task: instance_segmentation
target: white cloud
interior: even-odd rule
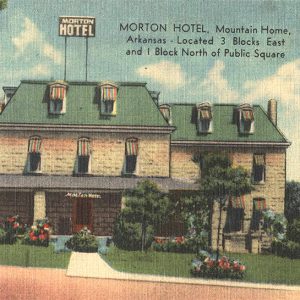
[[[62,56],[60,52],[56,50],[53,46],[47,43],[43,46],[43,52],[44,56],[48,57],[49,58],[55,62],[57,64],[62,64]]]
[[[274,98],[280,100],[283,104],[287,105],[296,104],[300,108],[300,59],[291,62],[283,65],[272,75],[263,79],[256,80],[252,81],[246,81],[244,86],[246,97],[245,96],[246,101],[252,102],[261,99],[267,99]]]
[[[16,49],[16,56],[24,55],[25,50],[31,46],[34,49],[40,53],[45,57],[52,60],[55,64],[62,64],[62,54],[57,50],[50,44],[46,42],[41,31],[37,28],[36,24],[29,19],[30,18],[24,17],[24,28],[18,36],[12,38],[12,42]]]
[[[183,71],[180,65],[172,62],[166,61],[161,61],[161,62],[143,66],[137,69],[136,72],[140,76],[149,78],[165,87],[169,89],[175,89],[183,86],[187,84],[186,74]]]
[[[45,75],[49,75],[49,69],[46,65],[42,64],[38,64],[35,66],[29,71],[30,75],[34,76],[38,76],[38,75],[42,76]]]
[[[223,61],[217,60],[214,65],[208,72],[207,76],[200,84],[200,88],[202,92],[204,97],[208,97],[206,100],[210,101],[214,100],[218,102],[231,102],[237,100],[240,94],[232,88],[229,84],[227,79],[224,78],[223,72],[225,68],[225,65]]]

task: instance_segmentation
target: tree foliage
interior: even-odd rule
[[[0,10],[2,10],[6,8],[7,6],[7,0],[0,0]]]
[[[154,228],[162,222],[166,221],[167,217],[169,213],[170,203],[167,194],[161,192],[155,183],[149,180],[145,180],[138,183],[136,188],[128,191],[125,196],[126,196],[125,207],[122,212],[122,218],[126,221],[132,223],[139,224],[141,229],[141,250],[144,251],[146,244],[147,236],[146,236],[148,227],[151,226]]]
[[[219,254],[219,238],[221,226],[222,215],[222,211],[226,204],[226,201],[232,196],[240,196],[251,192],[252,188],[250,181],[250,177],[247,171],[241,167],[232,167],[231,159],[224,153],[206,153],[201,157],[202,163],[202,177],[200,181],[200,193],[210,201],[212,202],[217,201],[219,205],[218,230],[217,237],[217,257]]]
[[[285,210],[284,212],[287,219],[289,223],[293,221],[295,219],[300,218],[300,183],[298,182],[293,181],[291,182],[287,182],[286,186],[285,197]]]

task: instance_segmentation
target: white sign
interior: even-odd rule
[[[62,16],[60,17],[59,18],[59,36],[76,37],[95,37],[95,17],[67,16]]]

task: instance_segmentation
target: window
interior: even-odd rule
[[[88,174],[90,171],[90,144],[89,139],[85,138],[82,138],[78,140],[78,148],[77,167],[77,173],[80,174]]]
[[[118,88],[117,85],[111,82],[103,82],[105,83],[100,83],[101,111],[102,114],[111,115],[116,115],[116,105]]]
[[[253,167],[252,174],[253,182],[256,183],[264,183],[265,179],[265,155],[263,154],[254,154],[253,157]]]
[[[28,172],[36,173],[41,171],[41,155],[40,151],[41,145],[41,141],[40,137],[32,137],[29,139],[28,150]]]
[[[230,198],[228,207],[227,212],[227,218],[226,222],[225,229],[228,232],[234,232],[243,230],[243,226],[244,214],[245,205],[244,196],[238,196],[236,197],[232,197]]]
[[[171,109],[169,105],[165,104],[159,106],[159,109],[162,114],[164,118],[168,123],[169,124],[171,124],[172,123],[171,118]]]
[[[60,114],[65,113],[66,109],[66,99],[67,85],[64,83],[54,83],[50,85],[49,105],[49,113],[52,114]]]
[[[250,134],[254,133],[254,117],[253,108],[248,104],[242,104],[239,109],[239,132],[243,134]]]
[[[206,102],[207,103],[202,103],[197,106],[197,115],[198,113],[197,120],[198,132],[201,133],[211,133],[212,131],[212,115],[211,106],[210,104]]]
[[[262,219],[262,211],[266,209],[266,200],[263,198],[257,198],[253,199],[253,212],[251,222],[251,229],[255,231],[259,230],[260,228],[260,223]]]
[[[136,172],[137,161],[138,151],[138,140],[135,138],[131,138],[126,140],[125,154],[126,158],[125,165],[125,174],[135,174]]]

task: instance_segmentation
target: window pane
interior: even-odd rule
[[[81,173],[88,173],[89,157],[90,156],[78,156],[78,172]]]
[[[137,156],[135,155],[127,155],[126,158],[126,173],[127,173],[131,174],[135,172],[136,166]]]
[[[259,225],[262,218],[262,211],[258,210],[255,210],[254,208],[251,221],[251,229],[257,231],[255,230],[259,230]]]
[[[242,208],[235,208],[229,207],[227,211],[227,219],[225,227],[226,231],[231,232],[237,231],[241,231],[242,229],[243,220],[244,216],[244,209]]]
[[[104,101],[105,114],[106,113],[112,113],[113,111],[114,101],[112,101],[106,100],[108,101]]]
[[[40,169],[40,164],[41,158],[40,153],[30,153],[30,171],[32,172],[39,171]]]
[[[254,165],[253,176],[254,174],[254,181],[256,182],[260,182],[264,181],[264,166],[258,165]]]

